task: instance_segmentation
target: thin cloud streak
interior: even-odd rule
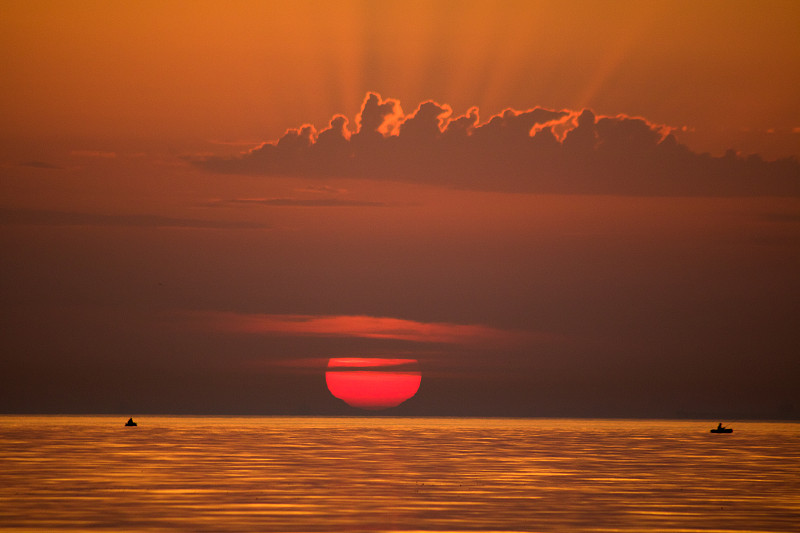
[[[81,226],[104,227],[152,227],[202,229],[266,229],[270,226],[258,223],[231,221],[222,221],[191,219],[145,214],[104,214],[18,208],[0,208],[0,224],[5,225],[30,226]]]
[[[350,337],[355,338],[397,340],[418,343],[429,343],[467,346],[507,346],[535,341],[554,341],[556,336],[513,330],[506,330],[478,324],[460,324],[433,322],[423,322],[397,318],[360,315],[312,315],[290,314],[250,314],[230,312],[187,313],[190,322],[222,332],[230,333],[258,334],[279,336]]]
[[[454,116],[449,106],[430,101],[421,103],[411,115],[404,115],[398,101],[369,92],[351,130],[347,118],[337,114],[322,132],[308,124],[287,131],[277,142],[268,142],[239,156],[198,158],[192,162],[212,172],[315,177],[345,177],[416,182],[461,189],[530,193],[581,194],[605,194],[639,196],[800,196],[800,162],[793,158],[767,162],[757,155],[744,157],[730,150],[722,158],[693,152],[678,142],[672,127],[652,123],[644,118],[627,116],[597,116],[590,110],[553,110],[537,107],[522,111],[508,109],[480,123],[478,108],[470,108],[465,115]]]
[[[273,207],[386,207],[390,205],[384,202],[350,200],[338,198],[320,198],[306,199],[298,198],[285,197],[281,198],[239,198],[221,202],[230,205],[242,204],[259,205]]]

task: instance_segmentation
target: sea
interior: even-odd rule
[[[272,532],[414,532],[800,532],[800,422],[729,422],[732,434],[710,434],[717,421],[687,420],[506,419],[355,417],[210,417],[138,416],[138,427],[123,427],[129,415],[113,416],[0,416],[0,531],[175,532],[259,531]]]

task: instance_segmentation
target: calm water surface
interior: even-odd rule
[[[711,422],[660,421],[500,419],[140,417],[136,428],[122,427],[127,417],[1,417],[0,422],[0,531],[430,531],[523,531],[796,532],[800,530],[800,424],[739,422],[731,435],[710,435]]]

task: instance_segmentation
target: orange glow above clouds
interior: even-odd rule
[[[242,1],[230,4],[208,1],[88,3],[4,1],[0,29],[4,66],[0,89],[0,135],[67,137],[259,140],[278,137],[288,124],[323,123],[334,109],[353,117],[365,92],[373,90],[413,103],[432,98],[460,110],[476,104],[488,114],[533,103],[555,109],[589,107],[603,115],[631,114],[689,129],[690,148],[721,153],[729,147],[750,152],[769,147],[768,157],[798,154],[797,132],[800,118],[796,89],[800,73],[800,43],[797,38],[800,10],[795,2],[548,2],[439,2],[354,0],[331,3]]]

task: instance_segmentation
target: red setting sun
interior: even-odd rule
[[[331,358],[326,373],[326,383],[331,394],[353,407],[372,410],[379,410],[397,406],[414,396],[419,389],[421,378],[417,361],[412,359],[362,358]]]

